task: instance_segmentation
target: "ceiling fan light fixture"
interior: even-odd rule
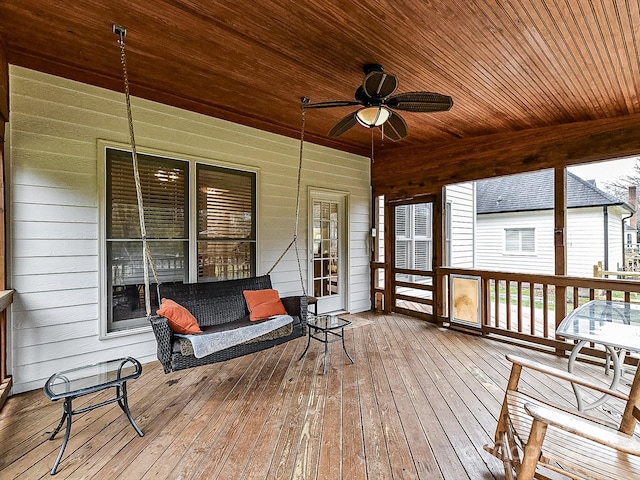
[[[356,112],[356,119],[363,127],[372,128],[381,125],[387,121],[391,113],[388,109],[383,106],[371,106],[362,108]]]

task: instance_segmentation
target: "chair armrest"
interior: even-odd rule
[[[633,436],[627,435],[617,430],[568,413],[558,409],[539,404],[530,403],[526,403],[524,407],[527,412],[536,420],[545,424],[550,425],[570,433],[610,447],[622,452],[637,456],[640,456],[640,441]]]
[[[286,297],[282,297],[281,300],[286,310],[289,315],[299,317],[303,327],[306,327],[307,321],[307,311],[308,305],[306,296],[290,296]]]
[[[510,362],[521,367],[531,369],[547,375],[562,379],[572,383],[578,385],[627,401],[629,397],[621,392],[607,388],[607,387],[563,370],[515,355],[508,354],[506,357]]]
[[[173,333],[169,326],[166,318],[161,316],[151,316],[150,321],[157,343],[157,356],[163,367],[165,373],[169,373],[171,370],[171,357],[172,351]]]

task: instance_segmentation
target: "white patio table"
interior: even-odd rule
[[[623,371],[624,359],[627,352],[635,352],[640,353],[640,305],[623,302],[600,300],[593,300],[572,311],[561,323],[557,329],[556,333],[565,338],[577,341],[568,360],[568,371],[572,374],[576,358],[582,348],[588,343],[593,343],[603,345],[613,364],[613,377],[610,388],[616,390]],[[582,411],[594,408],[603,404],[607,399],[606,395],[589,404],[585,404],[578,386],[571,384],[576,396],[578,409]]]

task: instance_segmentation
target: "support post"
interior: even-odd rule
[[[566,260],[566,227],[567,221],[566,198],[567,172],[565,167],[555,167],[554,172],[554,238],[555,260],[555,275],[560,276],[565,276],[567,271]],[[556,330],[566,315],[566,287],[555,285],[555,322]],[[563,354],[563,351],[556,350],[556,354]]]
[[[9,120],[9,78],[8,65],[5,46],[2,37],[0,37],[0,291],[4,291],[6,287],[6,243],[5,234],[6,230],[5,201],[4,149],[5,125]],[[12,381],[7,371],[7,352],[8,344],[7,337],[8,333],[7,324],[6,305],[0,312],[0,410],[5,402],[12,385]]]

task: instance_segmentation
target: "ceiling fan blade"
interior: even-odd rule
[[[398,85],[397,78],[393,75],[380,71],[372,71],[365,76],[362,87],[366,95],[371,98],[381,99],[390,96],[396,89]]]
[[[333,138],[337,137],[341,135],[351,128],[356,125],[357,121],[356,118],[355,113],[351,113],[342,119],[329,131],[328,135]]]
[[[341,107],[348,106],[361,105],[362,103],[358,101],[352,100],[342,100],[340,101],[329,101],[312,103],[304,104],[304,109],[313,108],[324,108]]]
[[[393,141],[397,141],[401,140],[406,137],[408,133],[408,129],[406,124],[403,118],[399,114],[392,112],[388,120],[382,126],[385,137],[386,136]]]
[[[436,112],[449,110],[453,104],[453,99],[449,96],[431,92],[421,91],[415,92],[408,92],[395,95],[388,99],[385,104],[391,108],[405,111],[416,112]]]

